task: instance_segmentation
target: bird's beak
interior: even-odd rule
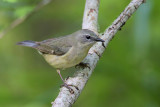
[[[95,41],[98,42],[106,42],[102,39],[98,38],[94,38]]]

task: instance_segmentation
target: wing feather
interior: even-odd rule
[[[63,37],[59,38],[45,40],[41,42],[37,42],[38,46],[35,48],[38,50],[42,53],[45,54],[49,54],[58,55],[60,55],[58,56],[63,55],[68,52],[71,47],[72,47],[71,43],[70,43]]]

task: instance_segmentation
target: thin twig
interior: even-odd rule
[[[36,12],[43,7],[50,3],[52,0],[43,0],[39,3],[38,3],[36,7],[29,13],[28,14],[21,18],[19,18],[15,20],[6,28],[0,33],[0,39],[10,31],[20,24],[26,20]]]

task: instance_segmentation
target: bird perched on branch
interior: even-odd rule
[[[69,68],[70,67],[75,66],[78,64],[84,65],[86,64],[80,62],[87,56],[87,55],[90,48],[97,42],[103,42],[105,41],[101,39],[92,31],[87,29],[83,29],[69,35],[56,38],[48,39],[40,42],[32,41],[26,41],[18,42],[17,45],[20,45],[30,47],[35,49],[39,51],[48,63],[55,68],[56,68],[59,75],[64,83],[63,87],[64,86],[67,88],[73,93],[73,91],[70,87],[70,86],[74,86],[72,85],[66,84],[64,80],[61,75],[60,70],[61,69]]]

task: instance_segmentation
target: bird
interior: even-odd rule
[[[18,44],[16,45],[20,45],[33,48],[37,50],[52,67],[56,68],[56,70],[62,80],[64,84],[62,85],[69,89],[72,94],[73,92],[73,91],[70,87],[70,86],[74,86],[66,83],[61,74],[61,69],[64,69],[79,65],[82,66],[80,65],[86,66],[87,64],[82,62],[87,55],[90,48],[97,42],[105,42],[103,39],[99,38],[97,34],[94,32],[90,30],[86,29],[82,29],[70,34],[65,36],[61,36],[56,38],[53,38],[45,40],[39,42],[37,41],[32,41],[28,40],[16,43]],[[75,88],[78,89],[78,87]]]

